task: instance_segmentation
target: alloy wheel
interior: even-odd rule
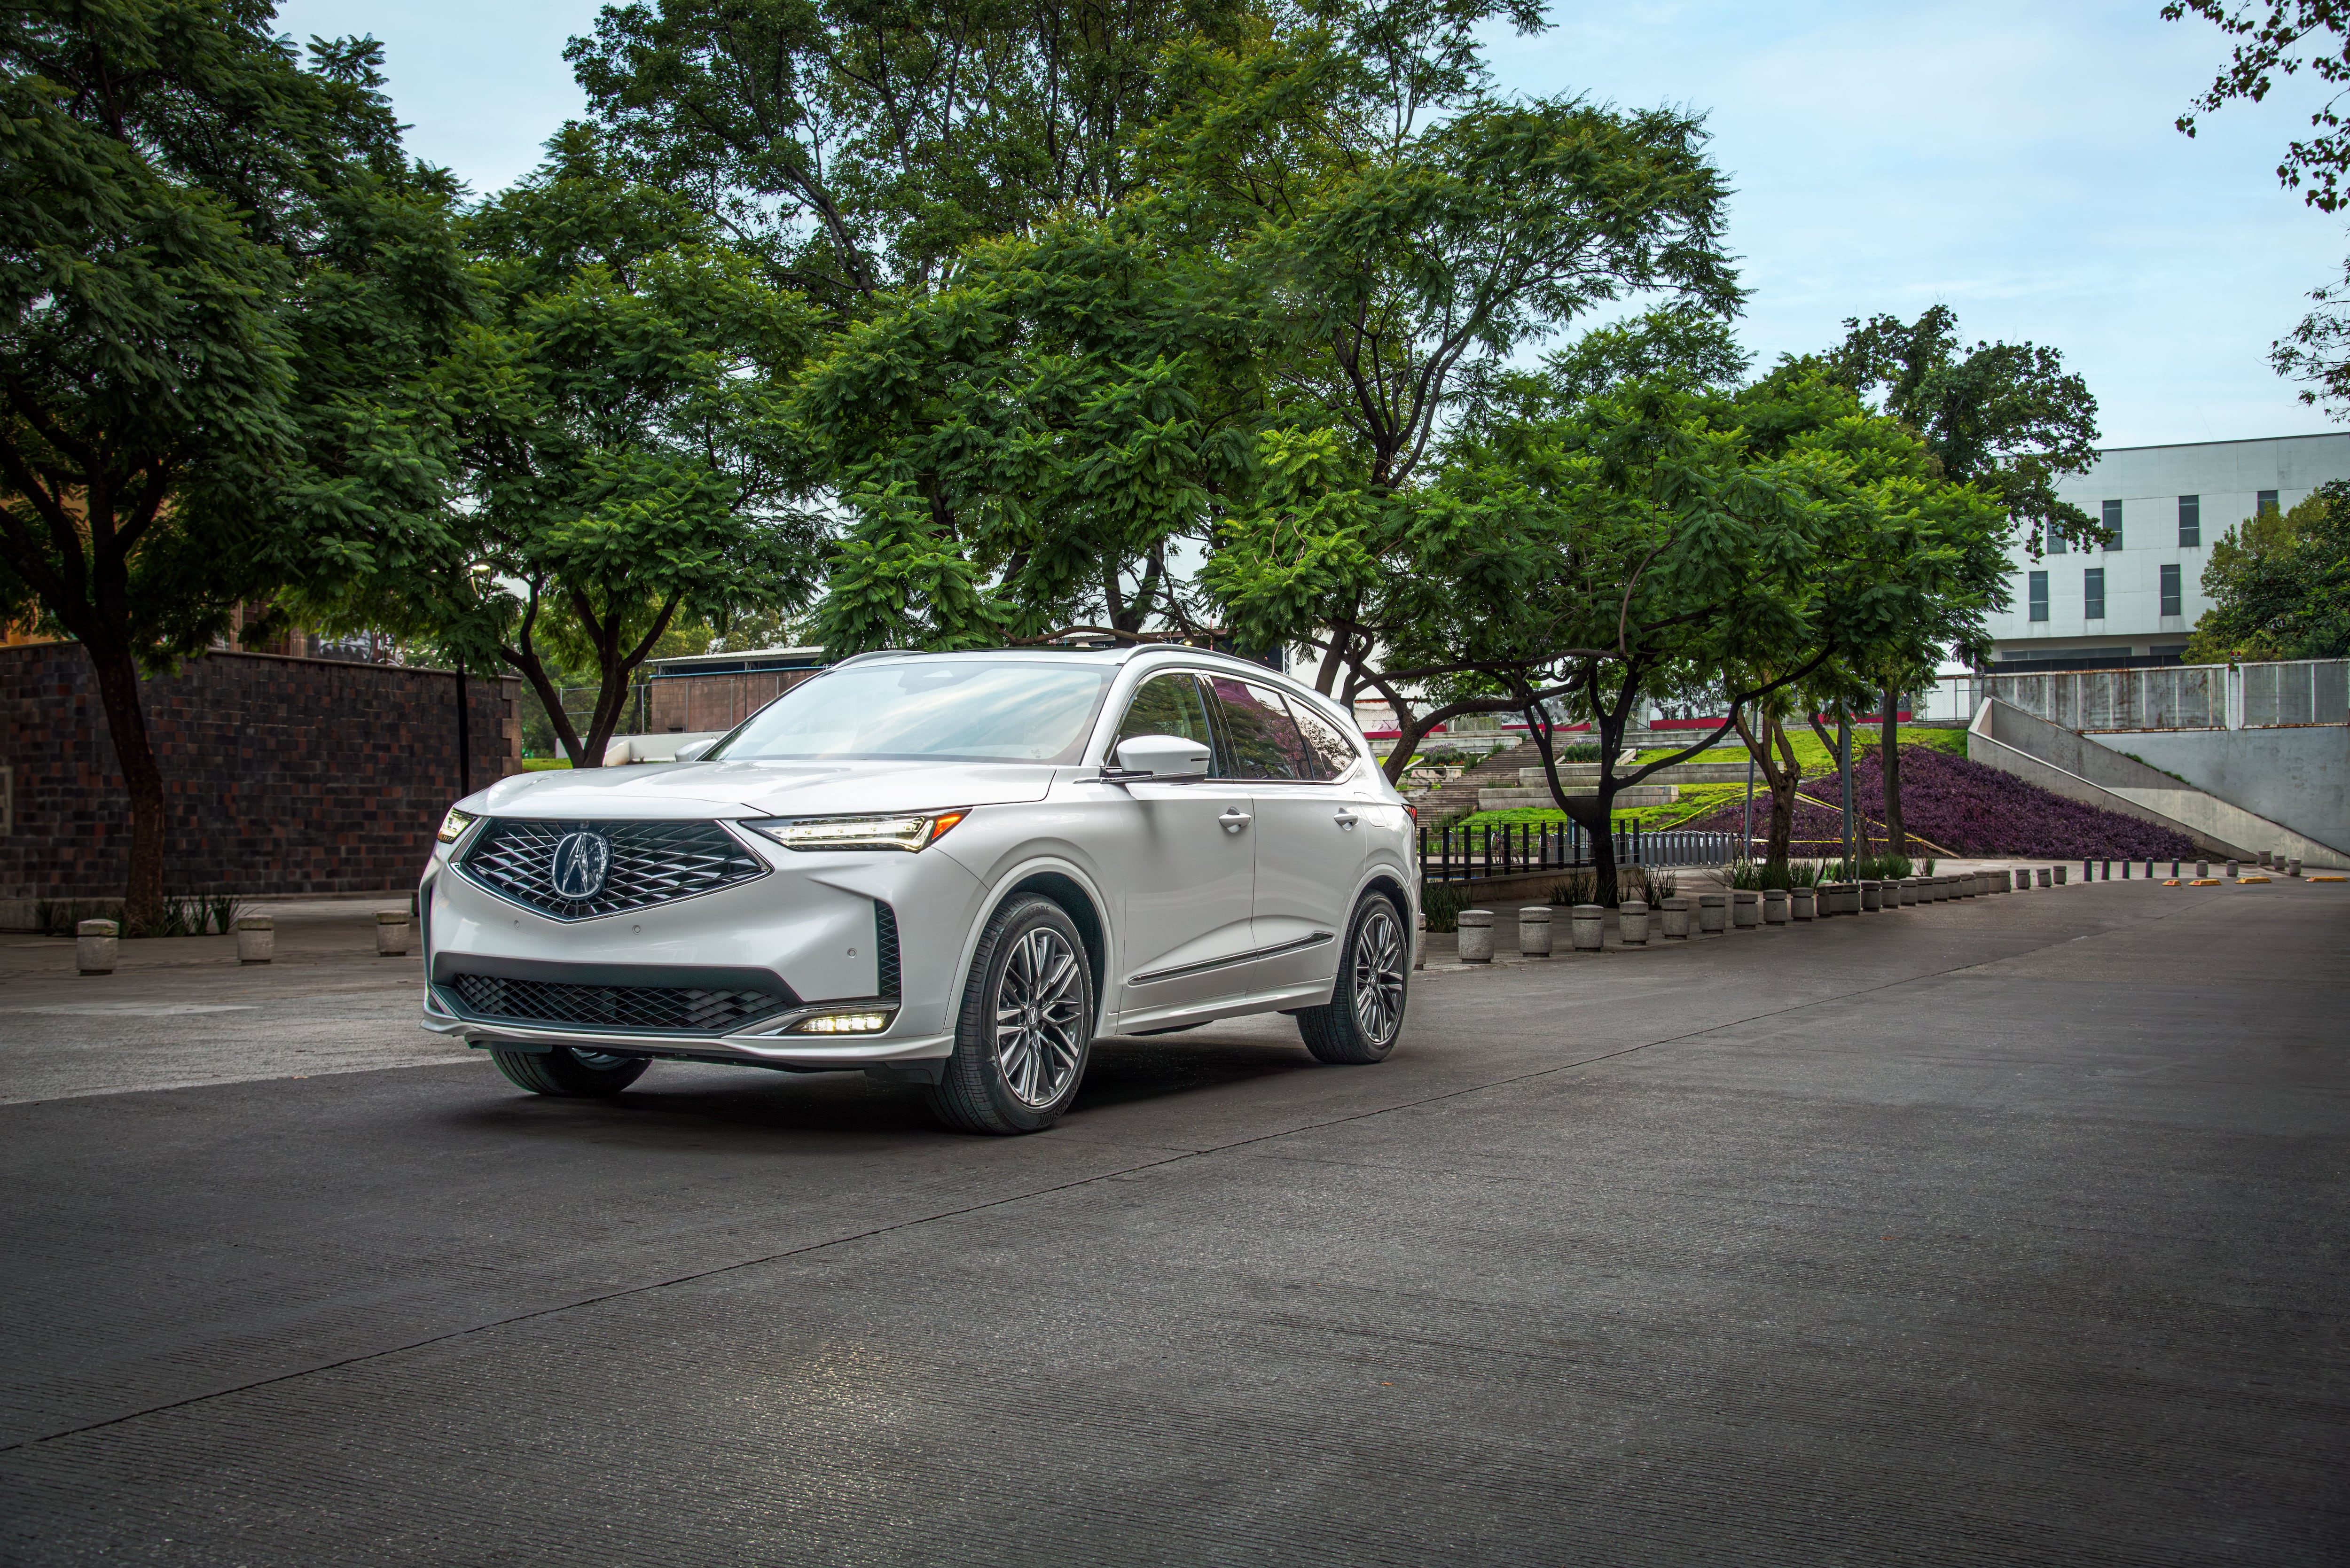
[[[1352,995],[1356,1023],[1367,1040],[1384,1046],[1399,1024],[1406,978],[1400,925],[1389,908],[1382,902],[1371,910],[1359,929],[1353,956]]]
[[[1065,1092],[1081,1060],[1084,1003],[1081,969],[1076,956],[1058,931],[1040,927],[1020,936],[998,982],[994,1006],[996,1054],[1007,1086],[1022,1103],[1034,1108],[1051,1105]]]

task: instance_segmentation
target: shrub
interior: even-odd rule
[[[2176,832],[2067,799],[1989,767],[1922,746],[1902,748],[1902,804],[1906,831],[1925,845],[1958,857],[2012,855],[2044,858],[2074,858],[2085,856],[2170,858],[2192,856],[2192,842]],[[1882,824],[1882,774],[1874,753],[1856,758],[1853,773],[1858,842],[1872,857],[1888,850]],[[1797,801],[1794,837],[1799,845],[1825,847],[1842,844],[1841,814],[1833,805]],[[1691,830],[1738,833],[1743,817],[1736,806],[1679,826]],[[1833,778],[1805,780],[1810,794],[1833,801],[1835,784]]]
[[[1434,933],[1448,933],[1457,931],[1459,912],[1470,907],[1469,896],[1465,889],[1454,884],[1422,882],[1421,909],[1426,920],[1426,930]]]

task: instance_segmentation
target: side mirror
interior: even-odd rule
[[[673,757],[676,762],[683,763],[700,760],[717,742],[717,736],[688,742],[677,748]]]
[[[1131,737],[1116,747],[1117,770],[1104,770],[1105,781],[1175,783],[1204,781],[1210,774],[1212,756],[1207,743],[1163,734]]]

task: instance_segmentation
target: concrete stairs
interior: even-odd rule
[[[1968,732],[1969,760],[1992,767],[2064,797],[2177,831],[2215,857],[2249,860],[2267,850],[2275,858],[2300,858],[2307,867],[2350,867],[2350,852],[2318,841],[2198,788],[2090,738],[1995,698],[1983,702]]]
[[[1540,752],[1530,741],[1510,749],[1493,753],[1439,788],[1411,798],[1421,827],[1439,826],[1482,809],[1480,797],[1486,788],[1509,788],[1516,783],[1520,770],[1530,763],[1539,769]]]

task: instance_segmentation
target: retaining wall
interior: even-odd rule
[[[167,892],[268,896],[369,893],[410,888],[423,867],[437,822],[459,792],[455,676],[450,672],[245,653],[213,653],[140,685],[170,812],[164,878]],[[0,763],[8,810],[0,820],[0,929],[29,929],[37,901],[120,898],[127,877],[129,805],[89,661],[78,643],[0,649]],[[515,679],[467,680],[473,785],[476,789],[521,766]]]

